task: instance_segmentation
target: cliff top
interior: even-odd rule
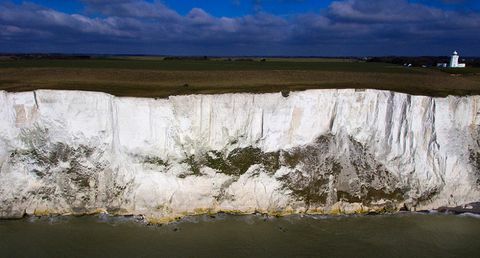
[[[333,88],[382,89],[418,95],[442,96],[453,95],[480,95],[480,68],[470,68],[458,70],[430,68],[406,67],[383,63],[374,63],[345,59],[304,59],[300,58],[292,59],[280,58],[258,59],[242,58],[234,59],[226,58],[220,59],[180,58],[132,57],[100,58],[91,58],[50,59],[40,58],[24,59],[0,58],[0,90],[12,91],[26,91],[40,89],[75,90],[101,91],[119,96],[146,97],[162,98],[174,95],[197,94],[234,93],[242,92],[259,93]]]

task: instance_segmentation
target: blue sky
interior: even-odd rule
[[[46,52],[136,54],[207,55],[293,55],[316,56],[411,55],[447,55],[455,48],[465,55],[480,56],[480,1],[474,0],[316,0],[170,0],[75,0],[71,1],[49,0],[0,0],[0,52]]]
[[[286,15],[304,12],[315,12],[327,7],[330,1],[298,0],[284,0],[277,1],[273,0],[259,1],[249,0],[245,1],[237,0],[175,0],[161,1],[171,8],[182,14],[187,14],[192,8],[201,8],[213,15],[219,17],[223,16],[234,17],[243,16],[260,10],[274,14],[282,15]],[[36,3],[57,10],[69,13],[79,13],[85,10],[85,5],[79,0],[64,1],[60,0],[30,0],[29,2]],[[23,0],[16,0],[12,2],[18,3],[27,2]],[[150,0],[146,2],[155,2]]]
[[[267,12],[278,15],[292,15],[300,13],[314,12],[318,12],[328,7],[334,1],[328,0],[266,0],[262,1],[246,0],[166,0],[162,2],[169,7],[184,15],[194,8],[201,8],[213,15],[219,17],[223,16],[232,17],[239,17],[259,11]],[[68,1],[62,0],[32,0],[28,1],[22,0],[15,0],[14,3],[30,2],[34,3],[57,10],[68,13],[82,13],[85,9],[85,4],[78,0],[72,0]],[[443,9],[471,11],[480,9],[480,1],[470,0],[463,1],[453,0],[447,1],[437,0],[417,0],[409,2],[425,4]],[[155,2],[150,0],[146,2]],[[371,0],[374,2],[377,0]]]

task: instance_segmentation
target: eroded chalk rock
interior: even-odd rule
[[[153,222],[165,222],[185,215],[223,211],[237,213],[263,212],[278,215],[304,212],[311,213],[345,214],[437,208],[443,206],[451,207],[480,200],[480,96],[436,98],[373,90],[311,90],[286,94],[234,94],[178,96],[162,99],[118,98],[102,93],[67,91],[42,91],[19,93],[0,92],[0,217],[20,217],[26,214],[88,214],[100,212],[141,215]]]

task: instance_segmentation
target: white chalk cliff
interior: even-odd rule
[[[0,91],[0,218],[20,217],[26,214],[87,214],[99,212],[142,215],[152,222],[160,222],[185,215],[221,211],[245,213],[262,212],[273,214],[306,213],[344,213],[376,211],[394,211],[404,207],[411,209],[429,209],[445,205],[452,206],[480,200],[480,96],[436,98],[373,90],[312,90],[292,93],[287,97],[277,94],[236,94],[173,96],[167,99],[121,98],[102,93],[40,90],[35,92],[11,93]]]

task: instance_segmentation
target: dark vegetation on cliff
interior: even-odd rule
[[[368,148],[350,137],[345,141],[332,135],[325,135],[319,137],[311,144],[286,150],[271,152],[264,152],[258,148],[250,146],[241,148],[236,148],[229,152],[225,151],[210,151],[204,154],[186,156],[182,163],[186,164],[188,171],[178,176],[182,178],[202,175],[202,168],[211,168],[218,172],[232,177],[221,186],[215,198],[219,201],[232,198],[228,193],[228,187],[242,176],[246,174],[250,177],[258,176],[261,171],[277,178],[281,184],[280,188],[290,194],[296,199],[304,202],[309,207],[334,203],[338,201],[343,201],[352,203],[357,202],[369,205],[383,199],[393,203],[405,201],[408,189],[398,187],[399,178],[390,172],[375,159]],[[436,195],[436,190],[422,194],[417,202],[428,201]],[[284,174],[276,174],[282,166],[294,171]],[[160,166],[164,166],[170,161],[154,162]],[[159,160],[159,158],[150,158],[143,163],[152,164],[151,160]],[[338,154],[340,149],[346,149],[346,153]]]
[[[389,90],[419,95],[428,95],[435,96],[480,94],[480,68],[474,67],[463,69],[445,69],[413,67],[406,67],[396,64],[381,62],[368,62],[352,59],[288,58],[203,58],[119,57],[90,57],[50,58],[40,57],[34,58],[18,58],[6,57],[0,58],[0,90],[15,91],[26,91],[40,89],[77,90],[99,91],[121,96],[164,98],[173,95],[234,93],[243,92],[254,93],[283,92],[286,97],[289,91],[312,89],[348,88],[363,89],[367,88]]]
[[[96,202],[100,199],[107,199],[110,203],[107,208],[111,212],[118,210],[118,202],[122,201],[121,196],[130,183],[123,185],[119,185],[115,181],[109,191],[103,196],[97,195],[101,177],[111,176],[117,172],[107,169],[109,161],[104,158],[104,153],[95,147],[82,145],[76,146],[70,146],[61,142],[52,142],[50,139],[50,133],[48,129],[39,127],[31,129],[23,129],[20,135],[20,139],[26,147],[13,150],[9,155],[8,164],[11,166],[19,166],[19,169],[25,169],[25,163],[31,168],[26,170],[29,174],[33,175],[45,185],[30,194],[37,196],[41,196],[42,199],[54,202],[63,199],[67,200],[75,214],[82,214],[96,209]],[[7,211],[12,203],[6,204],[0,203]]]

